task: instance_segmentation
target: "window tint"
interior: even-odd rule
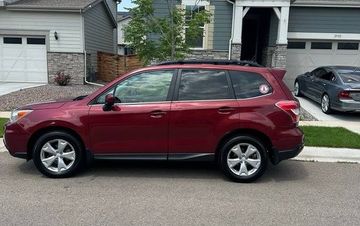
[[[328,72],[326,70],[322,68],[319,68],[315,70],[311,73],[314,75],[314,76],[320,78],[326,74]]]
[[[332,43],[330,42],[312,42],[311,45],[311,49],[332,49]]]
[[[359,48],[359,43],[347,43],[342,42],[338,43],[338,49],[341,50],[358,50]]]
[[[305,49],[306,45],[306,42],[288,42],[288,49]]]
[[[116,87],[115,91],[114,96],[121,100],[122,103],[150,102],[166,101],[168,96],[170,85],[173,75],[173,71],[155,71],[151,72],[147,72],[136,75],[129,78],[122,82]]]
[[[41,45],[45,45],[45,38],[27,38],[27,44]]]
[[[232,71],[230,71],[230,74],[231,78],[234,88],[236,96],[239,99],[250,98],[264,95],[268,94],[272,92],[272,88],[265,78],[259,74],[250,72]]]
[[[4,44],[22,44],[22,38],[16,37],[4,37]]]
[[[154,71],[152,72],[147,72],[135,75],[121,82],[117,85],[99,96],[96,102],[102,105],[105,101],[105,95],[112,93],[123,103],[153,102],[166,101],[168,96],[170,86],[173,75],[173,71]]]
[[[178,100],[204,100],[227,99],[231,99],[233,95],[231,95],[227,78],[225,71],[205,70],[183,70],[181,76],[179,89],[179,93]]]

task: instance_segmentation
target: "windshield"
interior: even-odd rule
[[[338,70],[338,72],[340,76],[344,83],[360,83],[360,71],[348,70]]]

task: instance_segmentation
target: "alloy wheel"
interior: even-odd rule
[[[232,147],[227,156],[227,164],[230,170],[235,174],[242,177],[247,177],[252,175],[257,172],[261,165],[261,161],[262,161],[260,153],[258,149],[254,146],[248,143],[241,143]]]
[[[322,98],[321,105],[322,111],[326,113],[327,112],[329,111],[329,107],[330,101],[328,95],[325,94]]]
[[[295,82],[294,89],[295,96],[299,96],[299,83],[297,82]]]
[[[76,153],[74,148],[70,143],[65,140],[61,139],[55,139],[49,141],[45,143],[41,149],[40,154],[40,159],[45,168],[52,172],[57,173],[61,173],[70,169],[73,165],[75,161],[76,157]]]

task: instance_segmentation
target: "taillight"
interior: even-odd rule
[[[341,91],[338,96],[340,100],[341,99],[352,99],[350,95],[350,92],[348,91]]]
[[[285,101],[280,101],[275,104],[276,106],[287,113],[291,118],[294,123],[298,123],[300,119],[300,105],[297,101],[283,100]]]

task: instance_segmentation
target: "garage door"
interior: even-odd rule
[[[311,71],[318,67],[322,66],[333,65],[356,66],[360,66],[360,57],[359,42],[353,41],[339,41],[299,40],[289,40],[288,44],[287,61],[287,73],[285,79],[285,81],[291,88],[297,75],[302,74],[308,71]]]
[[[45,41],[45,37],[26,37],[4,36],[0,36],[0,82],[33,82],[46,83],[48,82],[47,69],[47,53]]]

